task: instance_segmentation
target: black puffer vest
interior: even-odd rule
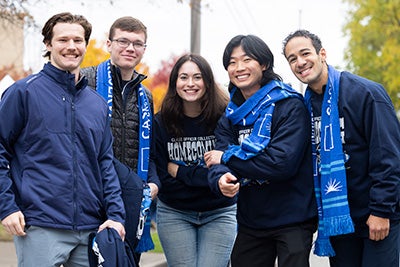
[[[131,168],[136,172],[137,170],[138,153],[139,139],[138,135],[139,127],[139,115],[137,93],[138,86],[147,76],[139,73],[136,78],[128,82],[124,87],[131,89],[124,104],[122,97],[122,80],[119,69],[112,65],[111,69],[113,85],[113,93],[112,116],[111,127],[114,138],[113,149],[114,155],[117,159]],[[81,73],[87,77],[89,86],[96,89],[97,66],[82,69]],[[146,93],[150,102],[152,108],[153,106],[151,92],[146,88]]]

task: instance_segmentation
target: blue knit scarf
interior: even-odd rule
[[[150,103],[147,97],[144,87],[140,83],[137,94],[138,96],[139,116],[139,150],[137,170],[137,174],[146,182],[148,177],[149,157],[150,153],[150,137],[152,122],[152,115]],[[135,250],[139,253],[154,249],[154,244],[151,238],[150,231],[150,227],[151,219],[149,215],[151,202],[151,193],[147,183],[143,191],[139,222],[136,237],[140,240]],[[106,101],[108,105],[108,113],[110,120],[112,116],[112,103],[113,89],[110,60],[107,60],[99,65],[97,71],[97,91]]]
[[[275,107],[275,103],[285,98],[294,97],[302,98],[302,96],[288,85],[280,81],[273,80],[261,88],[241,105],[237,106],[233,101],[230,101],[226,109],[226,117],[235,125],[240,125],[244,126],[249,125],[254,125],[251,134],[243,140],[240,145],[230,145],[226,151],[224,151],[222,158],[222,162],[226,162],[233,156],[243,160],[246,160],[255,156],[268,146],[270,140],[272,115]],[[231,91],[230,96],[231,100],[237,88],[235,86]]]
[[[335,254],[328,237],[354,232],[354,226],[350,215],[347,198],[347,190],[345,164],[345,157],[343,152],[340,128],[338,105],[340,72],[328,65],[328,80],[323,99],[321,115],[321,127],[320,164],[318,161],[316,148],[315,133],[318,129],[315,129],[314,118],[312,110],[311,100],[312,90],[308,87],[305,94],[305,101],[308,109],[311,114],[312,132],[312,144],[315,192],[318,208],[319,223],[318,230],[318,235],[315,244],[314,254],[321,256],[334,256]]]

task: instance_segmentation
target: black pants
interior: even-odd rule
[[[365,226],[366,230],[358,231],[357,226],[356,227],[356,233],[338,236],[329,238],[334,249],[336,256],[329,259],[331,267],[399,267],[399,234],[400,228],[399,223],[391,223],[389,234],[384,240],[378,241],[373,241],[368,238],[368,228]]]
[[[231,257],[231,263],[232,267],[273,267],[277,258],[278,260],[278,267],[309,267],[309,260],[313,237],[313,233],[316,231],[317,225],[316,219],[305,223],[269,230],[257,230],[240,227],[235,242]]]

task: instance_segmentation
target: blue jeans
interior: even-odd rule
[[[158,200],[157,207],[157,230],[167,261],[169,267],[224,267],[228,266],[230,256],[237,231],[236,216],[236,205],[204,212],[188,211],[183,211],[175,209]]]
[[[26,231],[27,236],[14,236],[14,241],[19,267],[35,267],[39,266],[54,267],[63,265],[65,267],[85,267],[89,266],[88,253],[88,248],[89,234],[94,231],[87,230],[83,231],[64,230],[31,226]]]

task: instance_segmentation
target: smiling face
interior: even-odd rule
[[[85,35],[84,29],[81,25],[73,23],[57,23],[53,29],[53,36],[49,43],[46,44],[46,49],[51,53],[50,60],[51,64],[59,69],[71,72],[78,78],[79,76],[79,66],[83,59],[86,49]]]
[[[111,57],[111,63],[117,66],[121,69],[122,74],[127,73],[131,76],[134,69],[140,62],[142,59],[146,48],[144,46],[141,48],[135,48],[131,42],[127,47],[122,47],[115,41],[107,40],[107,47]],[[133,32],[123,31],[117,28],[114,33],[113,40],[124,39],[134,43],[146,44],[146,39],[144,32]],[[131,77],[126,77],[129,79]]]
[[[198,66],[194,62],[190,61],[186,61],[180,68],[178,74],[176,85],[176,89],[177,93],[183,101],[184,109],[185,113],[190,110],[195,111],[193,110],[200,111],[201,109],[201,101],[206,91],[205,85],[203,79],[202,74]]]
[[[263,71],[266,70],[266,66],[260,65],[258,61],[248,56],[241,46],[236,46],[232,51],[227,69],[230,81],[237,87],[240,89],[244,97],[247,99],[260,89],[261,85],[261,80],[263,75]]]
[[[285,51],[286,58],[294,75],[302,82],[309,85],[314,91],[318,93],[322,93],[322,87],[326,84],[328,77],[328,73],[326,61],[326,52],[324,48],[321,48],[318,54],[312,44],[311,39],[304,37],[294,37],[286,44]]]

